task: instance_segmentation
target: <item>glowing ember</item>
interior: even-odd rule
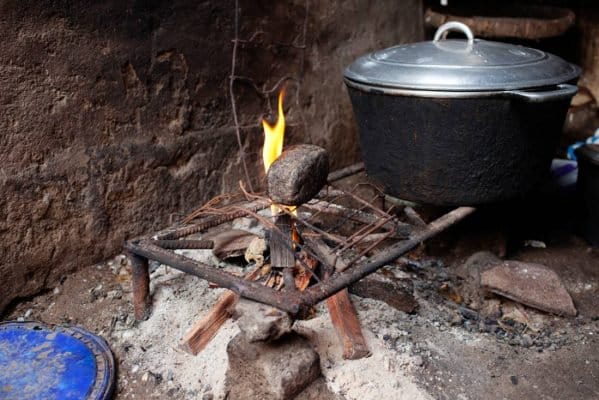
[[[279,157],[282,152],[285,128],[285,119],[283,111],[283,102],[284,92],[283,90],[279,93],[278,100],[278,118],[276,124],[273,126],[269,124],[266,120],[262,120],[262,123],[265,135],[263,150],[263,160],[266,173],[267,172],[271,164]]]

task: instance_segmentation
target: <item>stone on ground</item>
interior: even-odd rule
[[[291,333],[275,341],[268,342],[249,342],[243,334],[239,334],[232,339],[227,348],[231,368],[228,373],[227,378],[230,398],[255,398],[281,400],[293,398],[305,389],[320,376],[320,362],[318,354],[306,339],[296,333]]]
[[[575,316],[577,311],[570,296],[558,275],[553,271],[544,265],[514,261],[505,261],[481,272],[481,286],[494,293],[537,309],[561,315]]]
[[[237,304],[234,311],[234,316],[237,320],[238,327],[245,336],[249,342],[266,341],[274,340],[291,331],[293,321],[287,313],[270,306],[245,299],[241,299]]]

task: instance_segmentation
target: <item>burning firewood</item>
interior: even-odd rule
[[[297,259],[294,272],[295,280],[295,285],[298,290],[303,291],[309,286],[312,275],[312,271],[314,271],[318,264],[317,260],[309,256],[305,251],[298,252],[298,261]]]
[[[292,223],[291,216],[287,214],[282,214],[275,217],[275,224],[277,230],[271,230],[270,249],[271,263],[273,267],[279,268],[282,270],[285,287],[291,290],[295,289],[295,285],[293,275],[293,269],[295,265],[295,258],[292,237]]]
[[[294,215],[296,207],[312,199],[326,183],[329,170],[327,151],[315,145],[296,145],[282,152],[285,129],[285,117],[283,111],[283,104],[284,92],[280,92],[278,99],[278,119],[274,126],[263,120],[263,125],[265,136],[263,151],[264,168],[267,174],[268,195],[273,202],[271,209],[276,229],[271,229],[270,248],[271,261],[272,267],[282,271],[285,290],[296,290],[296,279],[294,275],[296,262],[295,257],[296,232],[294,226]],[[307,287],[309,280],[301,277],[298,287],[303,288]],[[288,212],[281,212],[284,208]]]

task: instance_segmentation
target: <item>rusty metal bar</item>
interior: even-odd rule
[[[288,292],[279,292],[251,281],[247,281],[200,262],[161,248],[157,246],[148,240],[142,240],[138,242],[132,241],[126,242],[125,246],[128,251],[137,255],[155,260],[168,265],[171,267],[214,283],[224,288],[228,288],[243,297],[259,302],[271,305],[292,314],[296,314],[302,308],[298,296],[292,295]]]
[[[328,280],[308,288],[300,294],[302,304],[304,309],[325,299],[346,287],[372,273],[416,247],[422,242],[432,237],[458,222],[474,212],[476,208],[468,207],[460,207],[444,215],[417,232],[409,239],[398,243],[392,246],[386,251],[380,253],[364,264],[356,266],[345,272],[334,275]]]
[[[328,175],[328,182],[334,182],[338,180],[342,179],[348,176],[361,172],[365,169],[364,163],[360,162],[341,169],[337,170],[333,172]]]
[[[231,212],[209,216],[196,223],[165,230],[156,234],[155,239],[162,240],[174,240],[197,233],[247,215],[247,214],[243,209]],[[263,199],[261,199],[248,203],[241,207],[254,212],[258,211],[270,206],[271,202]]]
[[[329,188],[326,192],[328,196],[341,197],[349,197],[361,204],[366,208],[370,209],[374,213],[378,214],[380,217],[389,218],[393,218],[390,214],[374,206],[368,201],[363,199],[355,194],[351,192],[335,188]]]
[[[132,263],[134,267],[134,304],[137,318],[143,319],[147,317],[149,308],[149,275],[147,275],[147,258],[161,262],[181,271],[194,275],[229,289],[248,299],[271,305],[292,314],[297,314],[305,311],[313,305],[333,295],[344,288],[372,273],[416,247],[420,243],[432,237],[470,215],[476,209],[469,207],[461,207],[448,213],[415,232],[411,238],[400,242],[372,258],[369,262],[354,267],[347,271],[335,274],[329,280],[318,283],[301,292],[277,291],[254,282],[250,282],[226,273],[205,264],[174,253],[161,248],[147,240],[126,242],[126,248],[131,254]]]
[[[171,250],[180,249],[212,249],[214,246],[214,242],[211,240],[189,240],[180,239],[176,240],[153,240],[152,243],[164,249],[173,249]]]
[[[132,280],[133,302],[135,319],[139,321],[146,320],[149,316],[151,312],[151,302],[149,288],[150,283],[148,259],[140,256],[131,252],[128,252],[128,257],[132,267]]]
[[[381,217],[365,211],[350,209],[340,205],[323,200],[314,199],[303,205],[300,207],[309,209],[318,212],[337,216],[366,224],[373,224],[380,221]],[[407,229],[412,228],[412,226],[406,223],[399,221],[396,217],[391,220],[386,222],[382,227],[386,229],[392,229],[396,230],[400,227]]]

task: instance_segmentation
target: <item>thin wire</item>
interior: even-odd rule
[[[237,112],[237,107],[235,99],[234,87],[236,67],[237,51],[239,40],[238,33],[239,35],[239,0],[235,0],[234,27],[234,35],[232,55],[230,80],[229,81],[229,92],[234,123],[238,147],[246,179],[249,188],[253,193],[253,188],[247,166],[245,154],[242,143],[240,129]]]

